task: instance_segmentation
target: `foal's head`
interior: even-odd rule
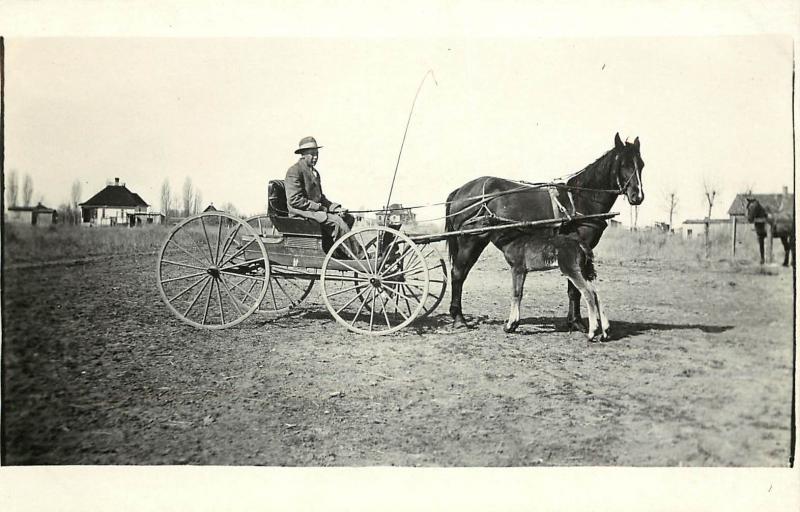
[[[640,145],[638,136],[633,143],[626,142],[622,143],[618,132],[615,137],[614,159],[612,172],[615,174],[617,185],[621,193],[624,193],[628,201],[632,205],[638,205],[642,203],[644,199],[644,194],[642,180],[642,171],[644,163],[640,155]]]

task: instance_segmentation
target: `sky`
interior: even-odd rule
[[[531,181],[550,181],[585,167],[613,146],[614,135],[641,141],[645,201],[639,209],[639,225],[668,220],[665,195],[675,191],[679,202],[674,223],[706,216],[703,182],[719,190],[712,217],[724,217],[736,193],[750,189],[757,193],[780,192],[783,186],[793,188],[792,91],[792,40],[786,36],[746,36],[742,37],[598,38],[273,38],[8,38],[5,42],[5,173],[31,174],[36,199],[53,208],[68,201],[73,181],[81,181],[84,201],[117,177],[158,211],[162,182],[168,181],[176,197],[188,176],[206,204],[232,203],[242,214],[264,213],[267,181],[282,177],[297,157],[292,153],[302,136],[313,135],[323,147],[318,164],[326,196],[352,209],[377,209],[385,205],[415,91],[428,70],[434,70],[420,89],[399,163],[392,201],[414,206],[442,202],[451,190],[476,177],[488,175]],[[630,223],[630,207],[621,196],[613,208],[623,223]],[[418,211],[419,220],[441,217],[441,206]]]

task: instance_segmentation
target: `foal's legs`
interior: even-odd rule
[[[520,305],[523,293],[523,289],[527,273],[524,262],[520,265],[514,265],[512,268],[512,276],[513,294],[508,322],[503,327],[504,332],[511,333],[515,331],[519,325],[520,315]]]
[[[580,310],[581,292],[572,281],[568,279],[568,290],[567,290],[569,302],[569,309],[567,319],[567,326],[570,331],[575,330],[581,332],[585,331],[582,322]]]
[[[450,314],[454,321],[453,327],[467,327],[462,311],[461,302],[463,284],[468,274],[489,242],[488,238],[484,238],[466,235],[458,238],[458,248],[455,254],[451,254],[452,259],[451,274],[452,289],[451,294]]]
[[[608,339],[608,333],[609,323],[600,305],[599,299],[593,284],[585,279],[579,273],[575,275],[569,275],[568,278],[581,293],[586,300],[589,319],[589,324],[587,336],[590,341],[595,341],[599,340],[604,341]]]

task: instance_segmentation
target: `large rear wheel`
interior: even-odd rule
[[[196,327],[208,329],[222,329],[238,324],[255,311],[264,298],[269,288],[270,268],[265,246],[255,232],[246,222],[223,212],[207,212],[188,218],[173,228],[162,246],[157,259],[157,286],[162,299],[170,310],[181,320]]]

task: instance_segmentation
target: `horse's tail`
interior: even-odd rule
[[[450,232],[454,231],[454,221],[450,214],[451,212],[451,204],[459,189],[456,189],[447,196],[447,201],[445,205],[445,232]],[[448,236],[446,239],[448,253],[451,264],[454,260],[455,256],[458,251],[458,239],[454,236]]]
[[[581,271],[584,278],[588,281],[593,281],[597,276],[596,270],[593,262],[594,258],[592,249],[582,242],[579,242],[579,246],[583,256],[582,260]]]

